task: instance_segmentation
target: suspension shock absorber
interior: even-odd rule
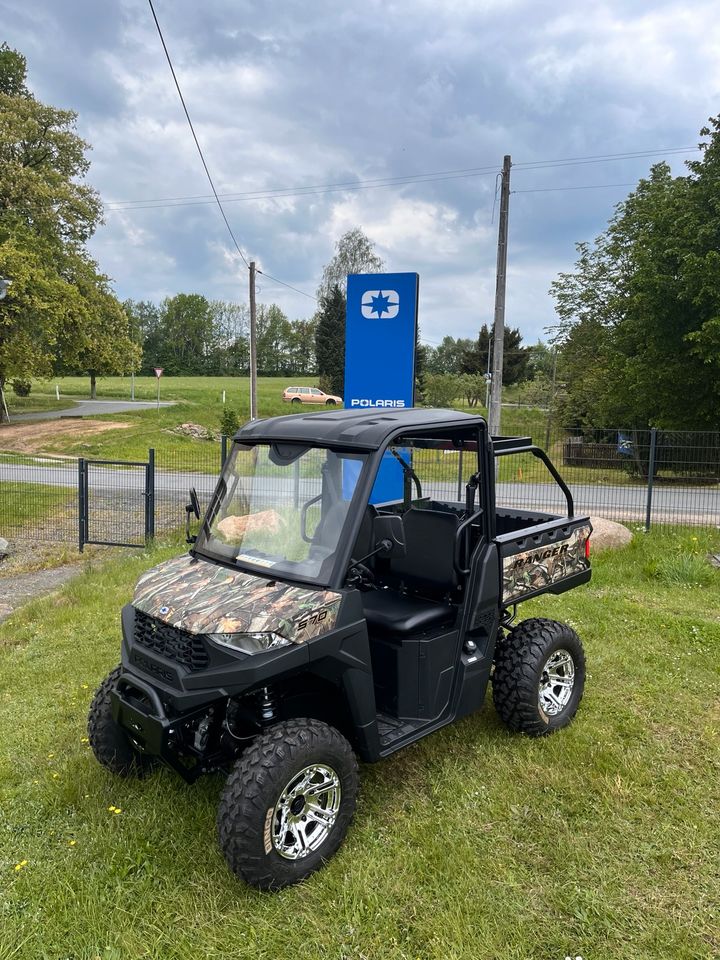
[[[276,717],[276,702],[271,690],[268,686],[263,686],[259,693],[260,713],[261,723],[265,725],[272,722]]]

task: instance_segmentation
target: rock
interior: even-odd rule
[[[210,430],[199,424],[188,422],[175,427],[172,432],[179,435],[188,436],[194,439],[213,440],[217,440],[219,436],[215,431]]]
[[[620,523],[603,518],[592,516],[591,520],[593,531],[591,538],[591,550],[596,553],[606,549],[615,549],[625,546],[631,542],[633,534],[627,527]]]
[[[10,553],[10,547],[8,541],[2,537],[0,537],[0,558],[4,557]]]

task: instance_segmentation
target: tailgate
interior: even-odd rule
[[[560,593],[590,580],[589,540],[592,529],[588,516],[575,518],[560,518],[542,524],[495,537],[499,549],[502,572],[502,603],[506,605],[524,600],[546,592]]]

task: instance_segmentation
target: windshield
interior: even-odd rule
[[[322,581],[328,581],[361,469],[368,455],[291,443],[251,445],[234,444],[197,540],[198,552],[262,571]]]

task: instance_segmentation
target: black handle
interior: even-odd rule
[[[304,503],[301,509],[300,520],[300,532],[303,540],[308,543],[312,543],[312,538],[308,537],[306,531],[306,517],[308,508],[322,498],[322,493],[321,493]]]
[[[467,537],[466,532],[470,527],[482,514],[482,510],[478,510],[471,516],[462,521],[458,526],[455,537],[454,552],[454,556],[453,560],[455,569],[459,575],[464,576],[470,572],[470,566],[461,566],[461,548],[465,546],[465,563],[467,563]]]

